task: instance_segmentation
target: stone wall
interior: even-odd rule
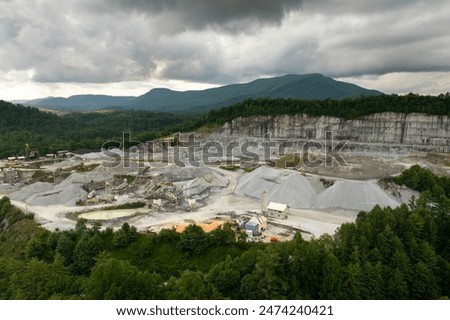
[[[324,139],[326,131],[332,131],[334,139],[345,140],[360,143],[377,143],[416,146],[422,146],[426,149],[432,147],[433,150],[448,152],[450,144],[449,116],[432,116],[418,113],[406,114],[386,112],[371,115],[351,120],[347,120],[329,116],[313,117],[303,114],[296,115],[266,116],[257,116],[245,118],[237,118],[221,127],[217,133],[233,136],[262,137],[269,135],[275,139],[303,139],[320,140]]]

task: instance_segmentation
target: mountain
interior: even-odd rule
[[[304,75],[287,75],[279,77],[260,79],[248,83],[234,84],[204,90],[178,91],[162,88],[156,88],[138,97],[118,97],[99,95],[78,95],[67,98],[47,98],[28,101],[24,104],[52,109],[76,111],[83,111],[115,107],[120,107],[128,109],[137,109],[153,111],[176,112],[187,112],[202,113],[248,99],[265,98],[322,99],[330,98],[337,99],[352,97],[382,95],[379,91],[366,89],[350,83],[338,81],[320,74],[308,74]]]
[[[287,75],[279,77],[263,79],[259,79],[248,83],[240,84],[235,84],[209,89],[197,91],[185,91],[183,92],[160,88],[154,89],[143,95],[131,101],[127,105],[128,108],[156,111],[179,112],[204,112],[251,98],[283,98],[306,99],[324,99],[328,98],[337,99],[352,97],[382,95],[379,91],[366,89],[350,83],[338,81],[320,74],[308,74],[304,75]]]
[[[67,98],[57,97],[53,97],[31,100],[24,102],[24,105],[58,110],[67,111],[87,111],[122,106],[136,98],[125,96],[124,97],[118,96],[96,95],[75,95]]]

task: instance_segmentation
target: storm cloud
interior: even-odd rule
[[[177,0],[157,1],[135,0],[127,1],[113,0],[113,3],[119,8],[145,14],[152,16],[160,16],[164,18],[159,20],[166,30],[176,30],[181,31],[187,29],[202,29],[208,27],[214,27],[218,29],[239,32],[245,31],[249,28],[253,28],[265,24],[280,24],[287,13],[295,9],[299,9],[303,1],[295,0],[282,0],[278,1],[266,0],[254,0],[250,1],[234,0],[193,0],[189,1]]]
[[[436,88],[446,88],[445,74],[450,74],[450,36],[446,30],[450,29],[450,2],[442,0],[431,1],[407,0],[396,1],[342,0],[290,0],[278,1],[262,0],[244,1],[194,0],[190,1],[176,0],[156,1],[134,0],[127,1],[113,0],[90,1],[86,0],[43,1],[7,0],[0,3],[0,90],[14,84],[18,86],[26,75],[32,85],[71,84],[106,84],[128,82],[160,82],[177,80],[191,83],[223,84],[251,80],[259,77],[295,73],[319,72],[337,78],[350,79],[382,90],[383,80],[396,78],[386,75],[403,73],[420,75],[438,73]],[[433,92],[430,82],[433,77],[427,76],[426,87],[420,88],[418,79],[411,83],[410,90]],[[392,89],[387,92],[403,92],[409,88],[405,83],[398,87],[391,81]]]

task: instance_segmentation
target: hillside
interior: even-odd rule
[[[339,99],[351,97],[382,95],[380,91],[364,89],[353,84],[337,81],[319,74],[309,74],[305,75],[292,75],[256,80],[248,83],[228,85],[216,88],[194,91],[176,91],[164,88],[156,88],[139,97],[118,97],[99,95],[78,95],[67,98],[57,98],[53,97],[28,101],[25,105],[68,111],[84,111],[115,107],[121,107],[129,109],[136,109],[153,111],[176,112],[187,112],[204,113],[228,105],[240,102],[246,99],[267,98],[319,99]]]
[[[30,106],[47,108],[65,111],[90,111],[104,108],[119,107],[135,99],[135,97],[98,95],[75,95],[67,98],[57,97],[51,97],[45,98],[26,101],[23,104]]]
[[[43,112],[36,108],[13,104],[0,100],[0,159],[5,157],[23,155],[25,143],[29,144],[31,148],[36,149],[43,155],[65,149],[74,150],[83,148],[94,149],[100,149],[103,143],[113,140],[119,140],[123,132],[133,132],[135,138],[144,141],[153,139],[172,132],[167,129],[172,130],[175,126],[179,126],[179,131],[185,130],[182,126],[187,120],[187,116],[183,116],[164,113],[158,113],[146,111],[117,111],[105,113],[96,112],[86,113],[70,113],[59,116],[47,112]]]
[[[86,113],[70,113],[59,116],[31,108],[0,101],[0,158],[24,154],[23,147],[27,143],[42,154],[51,153],[65,149],[74,150],[82,148],[99,149],[104,142],[120,139],[122,132],[132,132],[135,141],[146,141],[180,132],[191,132],[201,128],[222,128],[224,134],[244,134],[252,136],[261,128],[262,132],[270,131],[277,137],[309,137],[321,138],[320,134],[327,125],[321,124],[314,127],[314,121],[309,124],[308,132],[297,127],[304,121],[295,120],[304,114],[313,117],[327,116],[334,121],[329,127],[342,123],[334,130],[351,138],[358,134],[357,127],[366,130],[356,141],[373,141],[374,137],[386,142],[428,144],[447,147],[448,117],[450,117],[450,95],[422,96],[410,94],[406,96],[387,95],[333,100],[329,99],[323,100],[274,99],[261,98],[255,100],[249,99],[218,110],[213,110],[201,116],[183,113],[176,114],[139,110]],[[370,115],[379,114],[386,112],[397,113],[394,118],[379,119],[373,127],[365,120],[371,119]],[[250,118],[238,125],[235,118]],[[388,132],[394,140],[383,140]],[[409,124],[411,128],[406,126],[406,119],[416,119]],[[412,113],[420,113],[431,117],[409,115]],[[268,121],[258,121],[255,116],[260,120],[268,117]],[[287,123],[279,119],[288,119]],[[233,126],[227,128],[226,123]]]
[[[143,95],[133,100],[126,105],[130,108],[151,110],[153,111],[180,112],[194,111],[200,113],[208,111],[239,102],[247,99],[264,98],[320,99],[340,99],[350,97],[382,95],[380,91],[364,89],[353,84],[337,81],[319,74],[308,74],[306,75],[288,75],[279,77],[264,79],[259,79],[248,83],[240,84],[234,84],[221,87],[197,91],[187,91],[181,92],[168,89],[154,89]]]

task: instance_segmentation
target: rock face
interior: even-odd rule
[[[449,116],[433,116],[415,113],[406,114],[386,112],[371,115],[351,120],[347,120],[329,116],[313,117],[303,114],[274,116],[258,116],[246,118],[236,118],[231,123],[227,123],[219,129],[219,133],[226,135],[256,137],[261,137],[269,135],[275,139],[303,139],[320,140],[325,139],[325,131],[332,131],[334,139],[345,140],[358,143],[375,143],[416,146],[422,146],[426,149],[432,149],[436,151],[449,152],[450,142]]]

